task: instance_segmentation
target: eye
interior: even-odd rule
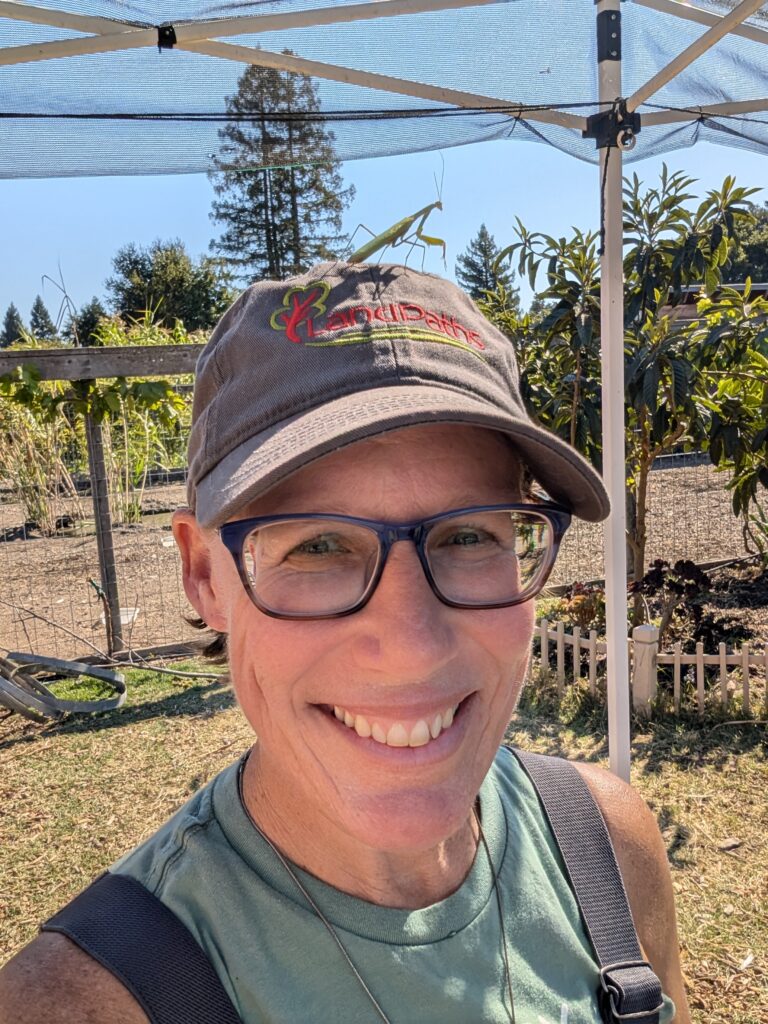
[[[448,537],[448,543],[455,546],[473,546],[493,541],[495,539],[486,531],[469,528],[462,528]]]
[[[438,546],[442,548],[460,548],[467,549],[488,548],[498,543],[498,538],[494,532],[485,528],[469,523],[447,525],[446,529],[435,537]]]
[[[331,534],[323,534],[308,539],[295,546],[288,554],[289,556],[294,555],[324,555],[344,553],[348,552],[348,547],[344,544],[343,539],[337,535]]]

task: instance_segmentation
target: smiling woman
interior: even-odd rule
[[[610,776],[584,768],[575,799],[596,822],[578,856],[609,875],[614,858],[595,854],[598,832],[611,847],[596,802],[614,842],[641,945],[630,922],[626,963],[608,969],[602,927],[596,930],[576,884],[581,873],[562,859],[554,789],[537,793],[527,761],[499,747],[528,671],[535,596],[544,585],[572,513],[597,520],[608,512],[601,480],[573,450],[532,423],[522,407],[512,347],[452,284],[401,267],[336,264],[287,282],[259,282],[241,296],[215,331],[198,365],[190,455],[189,506],[173,517],[188,597],[206,624],[226,636],[232,687],[257,738],[248,753],[192,798],[157,834],[113,866],[107,880],[134,883],[153,906],[161,905],[201,955],[233,1016],[189,1010],[178,978],[162,973],[169,946],[131,903],[124,916],[96,900],[103,878],[43,927],[45,931],[0,974],[0,1021],[121,1021],[361,1022],[610,1022],[629,1012],[641,1024],[688,1020],[679,968],[670,879],[654,820],[633,792]],[[410,320],[358,316],[355,310],[417,308],[434,311],[414,336]],[[472,333],[473,345],[445,345],[447,322]],[[315,345],[319,320],[333,325],[334,345]],[[127,964],[120,943],[130,938],[140,964]],[[618,914],[605,934],[622,930]],[[31,999],[25,982],[39,977]]]

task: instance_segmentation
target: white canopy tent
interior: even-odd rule
[[[212,170],[217,126],[227,119],[222,97],[235,92],[239,69],[248,64],[306,74],[319,84],[322,114],[334,127],[335,146],[340,159],[455,145],[491,138],[521,138],[549,143],[585,160],[599,157],[604,244],[602,261],[603,471],[613,507],[605,532],[610,768],[629,779],[629,687],[626,651],[626,592],[622,241],[622,166],[624,159],[693,144],[698,138],[768,152],[768,122],[757,116],[768,109],[768,4],[763,0],[698,0],[697,5],[676,0],[567,0],[553,5],[547,0],[381,0],[352,4],[331,0],[277,0],[205,6],[193,0],[148,4],[100,0],[51,0],[50,7],[0,0],[0,177],[33,177],[78,174],[168,173]],[[381,122],[395,127],[382,134]],[[622,79],[633,85],[625,94]]]

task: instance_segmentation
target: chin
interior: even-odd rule
[[[470,788],[458,790],[455,784],[443,791],[430,789],[402,791],[365,797],[361,795],[349,805],[344,808],[345,830],[372,848],[384,852],[398,853],[417,852],[431,849],[453,836],[464,826],[470,815],[477,791]]]

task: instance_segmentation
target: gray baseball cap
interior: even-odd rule
[[[609,513],[609,501],[599,475],[573,448],[532,422],[523,405],[514,350],[510,340],[483,317],[470,298],[456,286],[440,278],[397,265],[328,262],[286,281],[260,281],[243,292],[217,325],[197,364],[189,454],[188,501],[202,527],[219,526],[259,495],[306,464],[355,441],[407,425],[433,423],[472,424],[508,434],[531,473],[551,497],[584,519],[598,521]]]

